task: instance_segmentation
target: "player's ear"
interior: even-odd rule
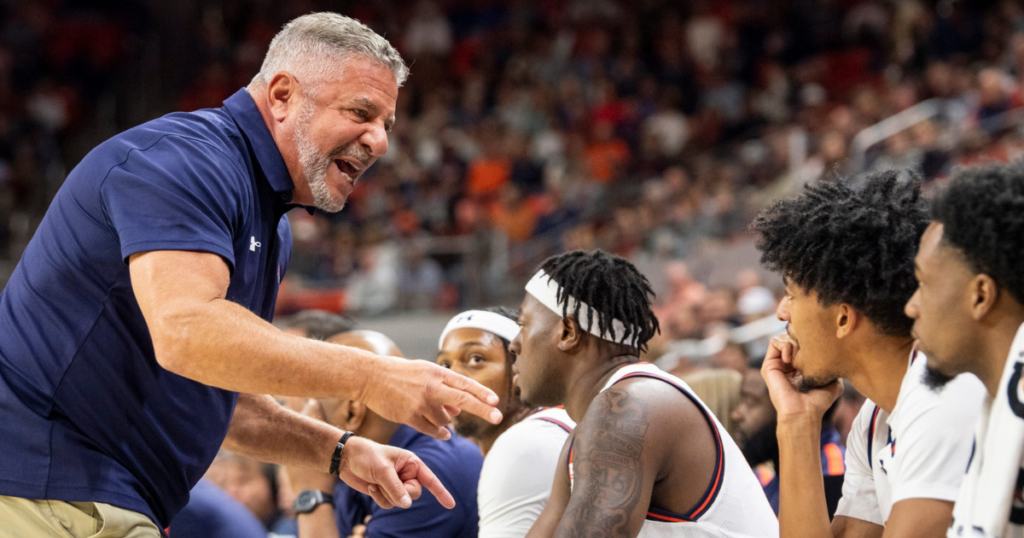
[[[350,400],[346,402],[346,417],[344,429],[351,431],[357,431],[362,425],[365,420],[368,409],[364,403]]]
[[[561,352],[570,352],[580,346],[582,342],[584,332],[576,321],[575,317],[570,315],[562,320],[562,329],[557,347]]]
[[[836,337],[840,339],[847,337],[853,332],[859,322],[861,321],[859,312],[848,304],[842,303],[835,309],[834,314],[836,329]]]
[[[991,277],[986,274],[982,273],[974,276],[970,281],[968,285],[968,291],[971,303],[970,307],[972,318],[977,321],[982,319],[993,309],[1001,291]]]

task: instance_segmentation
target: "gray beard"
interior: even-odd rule
[[[332,156],[322,154],[309,137],[310,123],[315,110],[311,103],[305,103],[296,122],[295,141],[300,163],[303,168],[304,178],[310,189],[315,207],[327,213],[335,213],[341,211],[345,204],[345,200],[339,201],[333,198],[327,185],[326,177],[329,167],[333,165]]]

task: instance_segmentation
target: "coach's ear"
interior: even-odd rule
[[[560,351],[567,353],[571,353],[575,350],[580,348],[584,337],[585,332],[581,329],[574,316],[570,315],[562,320],[562,329],[557,346]]]
[[[271,114],[276,122],[283,122],[297,110],[301,100],[295,98],[298,93],[299,84],[293,75],[286,71],[280,71],[273,76],[269,82],[267,88],[267,98],[269,107]]]

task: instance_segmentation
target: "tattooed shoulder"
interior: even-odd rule
[[[630,527],[639,528],[647,508],[637,511],[642,498],[649,498],[650,492],[644,492],[644,440],[649,428],[647,403],[628,392],[625,387],[613,387],[596,397],[582,427],[578,429],[574,452],[574,464],[575,485],[571,502],[562,527],[573,531],[563,536],[585,536],[589,538],[630,536]]]

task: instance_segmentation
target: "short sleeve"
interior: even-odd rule
[[[560,453],[569,433],[554,424],[538,420],[526,420],[510,429],[500,436],[485,459],[478,489],[478,501],[480,516],[480,538],[521,538],[526,535],[542,511],[550,495]]]
[[[867,452],[867,442],[870,423],[875,405],[867,400],[855,418],[848,436],[845,457],[845,473],[842,492],[835,515],[854,518],[884,526],[880,509],[872,470],[869,464],[869,456]]]
[[[210,252],[223,257],[233,269],[234,265],[233,231],[241,228],[243,197],[252,197],[251,191],[244,189],[247,178],[230,158],[218,148],[210,143],[180,136],[165,136],[147,148],[131,150],[124,162],[110,170],[100,187],[104,210],[118,237],[122,258],[126,260],[134,253],[158,250],[190,250]]]
[[[954,502],[957,496],[969,462],[973,444],[973,434],[985,393],[984,386],[974,376],[961,375],[947,385],[937,396],[924,386],[916,387],[911,399],[900,412],[895,453],[897,474],[892,478],[892,503],[912,498],[928,498]]]

